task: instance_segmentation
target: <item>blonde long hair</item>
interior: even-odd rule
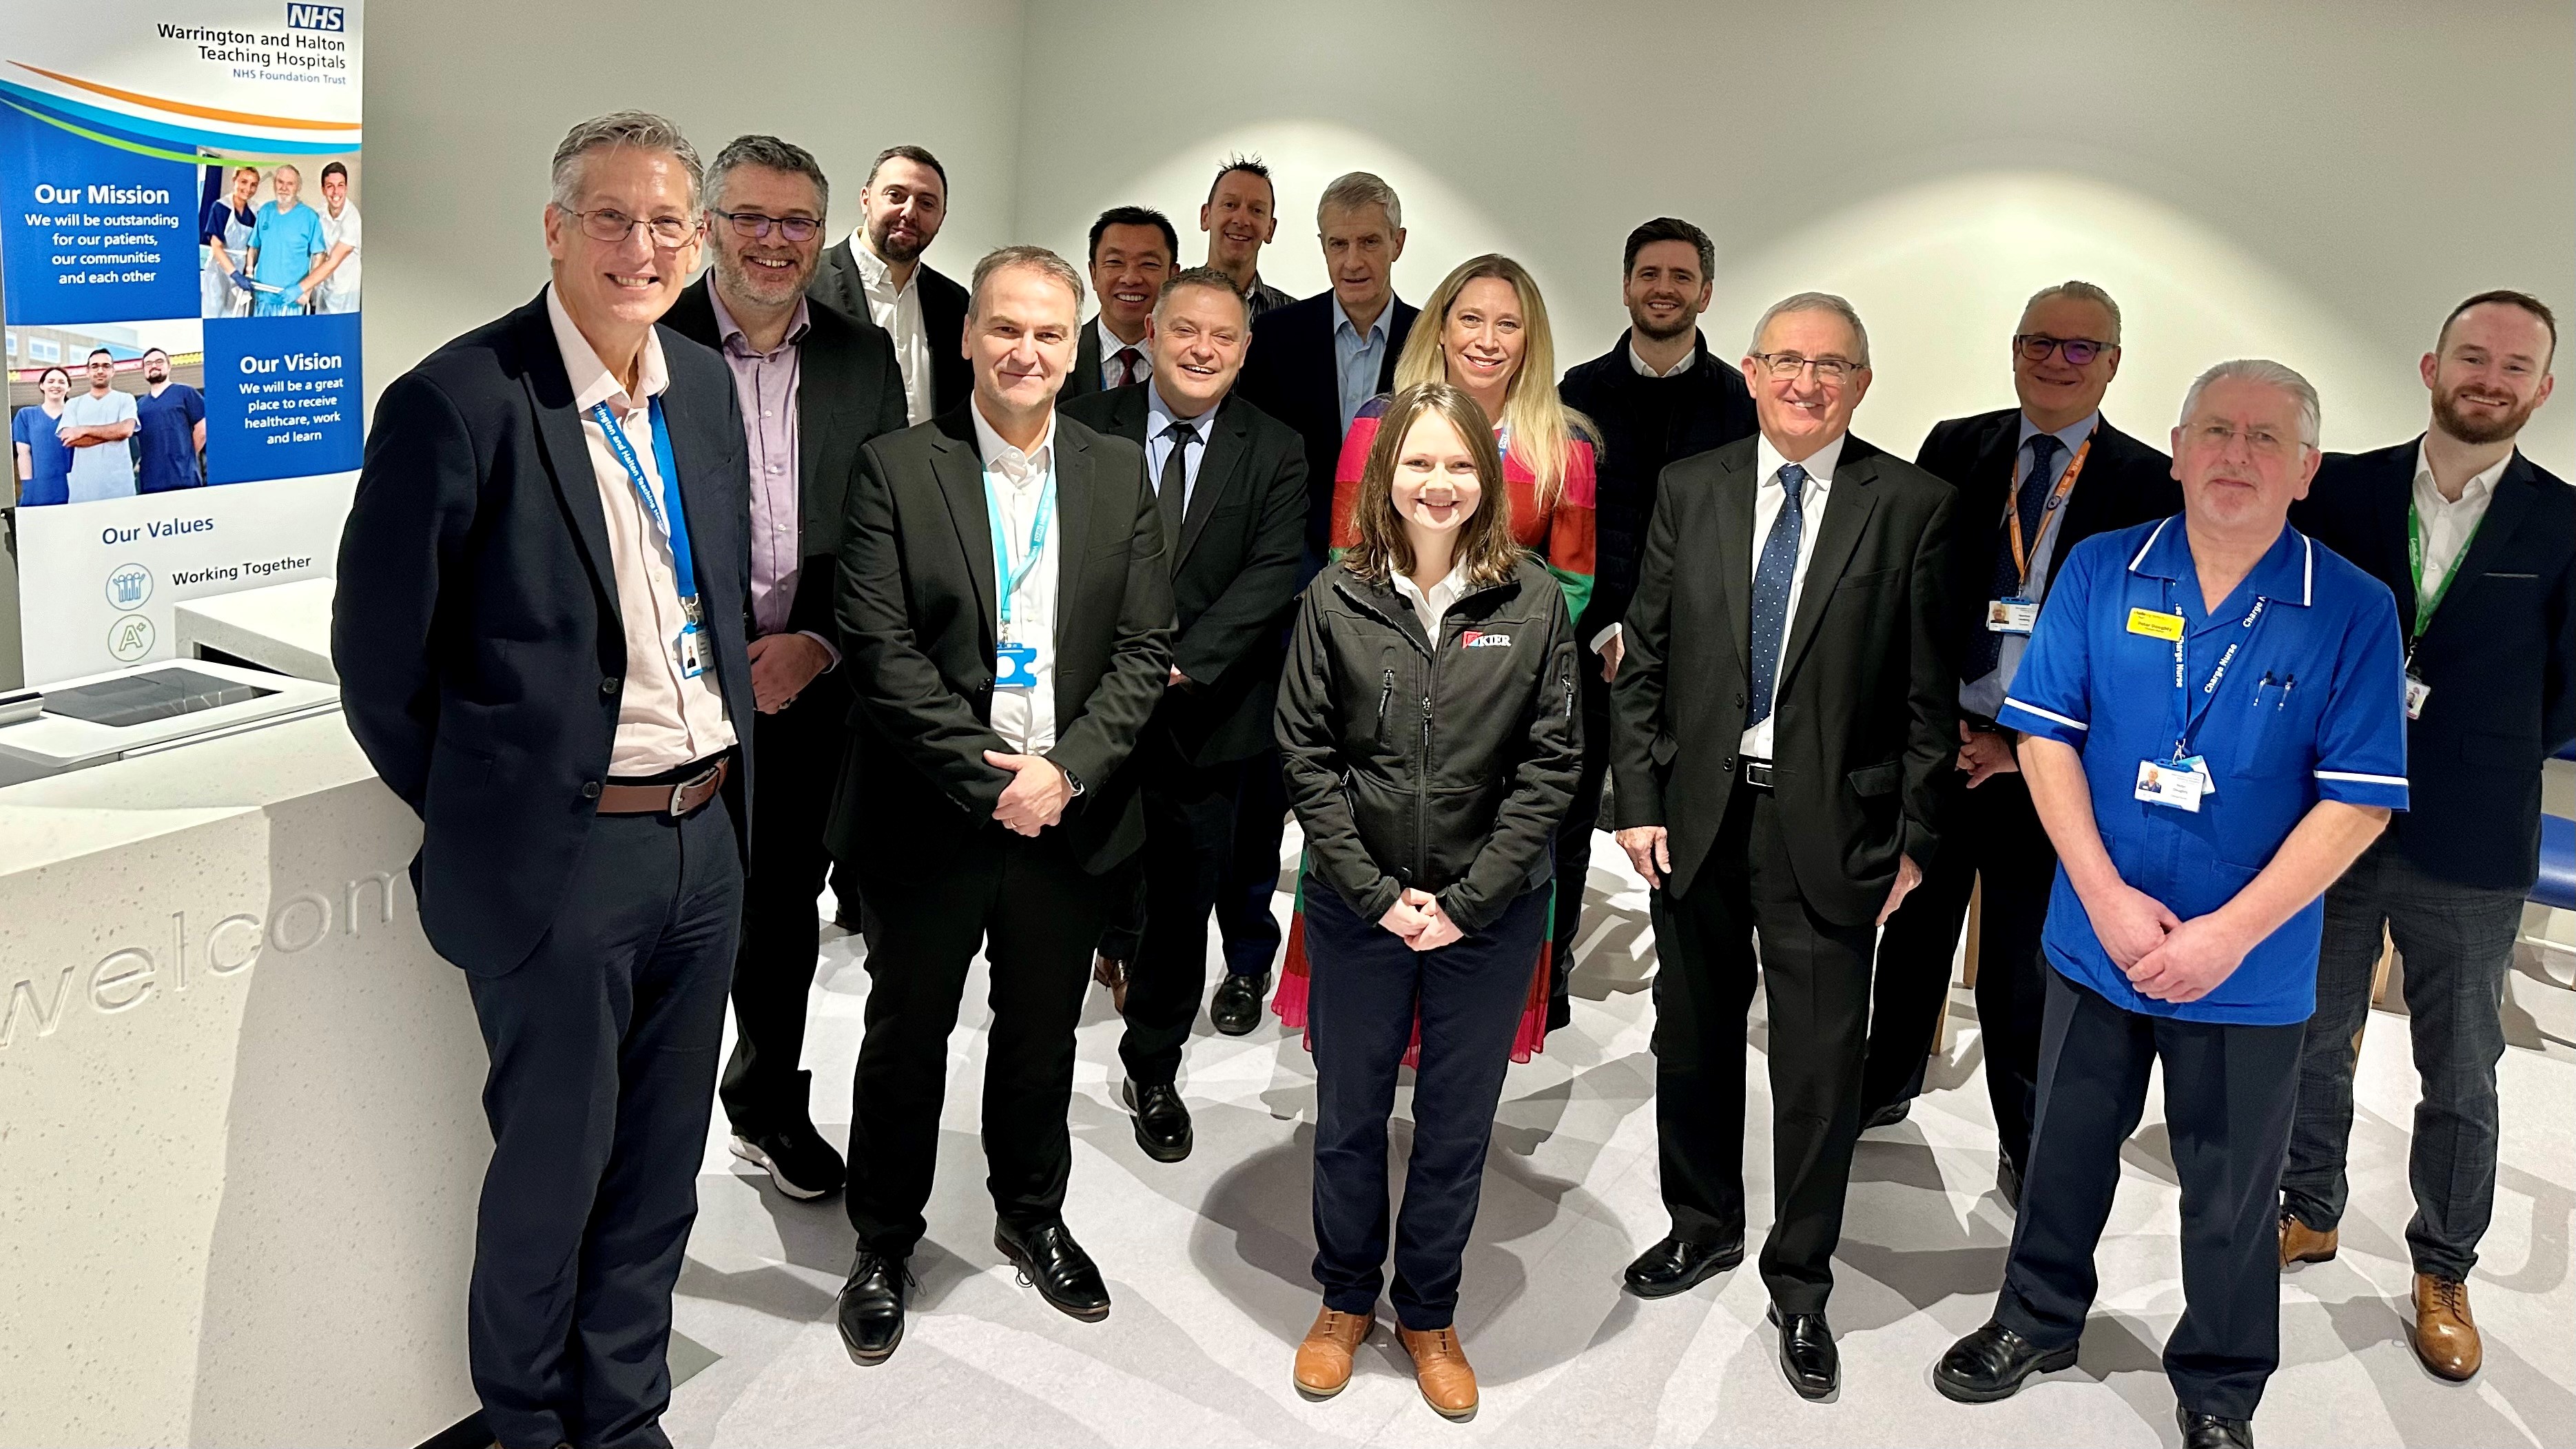
[[[1411,543],[1392,499],[1392,479],[1408,432],[1425,413],[1442,417],[1457,431],[1475,460],[1481,498],[1464,525],[1454,553],[1471,586],[1485,588],[1511,576],[1523,552],[1512,535],[1510,502],[1502,475],[1502,460],[1481,407],[1461,389],[1438,380],[1399,388],[1388,404],[1366,460],[1353,513],[1357,542],[1343,554],[1342,564],[1359,577],[1384,585],[1395,572],[1410,574],[1415,564]]]
[[[1520,364],[1506,390],[1504,416],[1488,422],[1508,429],[1510,456],[1518,459],[1534,478],[1536,502],[1542,511],[1552,508],[1563,495],[1570,444],[1579,434],[1588,440],[1594,431],[1588,419],[1564,406],[1556,390],[1551,327],[1544,302],[1533,276],[1520,263],[1500,254],[1485,254],[1459,264],[1439,285],[1424,306],[1399,359],[1394,379],[1398,389],[1448,381],[1443,336],[1448,319],[1467,283],[1484,278],[1501,279],[1513,287],[1522,316],[1524,341]]]

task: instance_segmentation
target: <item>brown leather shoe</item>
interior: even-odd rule
[[[2330,1229],[2321,1232],[2310,1227],[2291,1210],[2284,1208],[2279,1215],[2279,1261],[2283,1270],[2297,1263],[2320,1263],[2332,1260],[2338,1251],[2338,1230]]]
[[[1103,954],[1096,954],[1093,975],[1095,981],[1109,989],[1114,1011],[1123,1016],[1128,989],[1128,983],[1124,963]]]
[[[1419,1387],[1427,1403],[1446,1418],[1463,1421],[1473,1416],[1479,1403],[1475,1374],[1465,1357],[1454,1327],[1428,1331],[1418,1331],[1399,1327],[1399,1339],[1414,1362]]]
[[[1301,1393],[1323,1399],[1341,1392],[1352,1375],[1355,1352],[1374,1329],[1374,1315],[1343,1313],[1325,1306],[1295,1352],[1293,1378]]]
[[[2438,1377],[2455,1382],[2468,1380],[2478,1372],[2482,1362],[2482,1342],[2473,1320],[2465,1282],[2420,1272],[2414,1278],[2413,1297],[2416,1317],[2411,1339],[2415,1352],[2426,1368]]]

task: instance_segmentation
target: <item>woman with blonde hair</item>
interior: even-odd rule
[[[1514,540],[1501,457],[1480,405],[1461,389],[1436,381],[1403,388],[1387,400],[1350,514],[1352,545],[1311,584],[1300,604],[1275,719],[1287,791],[1307,841],[1301,884],[1317,1099],[1313,1208],[1323,1306],[1295,1358],[1295,1383],[1310,1396],[1338,1393],[1373,1325],[1388,1255],[1388,1126],[1401,1062],[1416,1056],[1413,1143],[1393,1246],[1392,1306],[1425,1400],[1453,1419],[1474,1413],[1478,1390],[1453,1325],[1464,1248],[1472,1227],[1494,1116],[1552,895],[1552,843],[1581,767],[1573,627],[1558,582]]]

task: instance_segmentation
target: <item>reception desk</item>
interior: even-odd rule
[[[377,780],[335,712],[0,790],[0,1223],[0,1444],[411,1445],[456,1422],[475,1407],[464,1359],[463,1313],[474,1203],[489,1143],[477,1100],[486,1060],[461,976],[425,944],[405,870],[420,837],[417,821]]]

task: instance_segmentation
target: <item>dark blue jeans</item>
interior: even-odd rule
[[[1393,1303],[1401,1326],[1422,1332],[1451,1326],[1464,1251],[1478,1207],[1486,1152],[1514,1036],[1526,1001],[1552,886],[1526,892],[1489,925],[1444,948],[1419,953],[1373,920],[1363,920],[1330,885],[1310,876],[1303,891],[1305,940],[1311,970],[1309,1016],[1318,1081],[1313,1207],[1318,1252],[1313,1269],[1329,1308],[1360,1315],[1374,1312],[1388,1255],[1388,1128],[1401,1064],[1419,1011],[1421,1046],[1413,1103],[1415,1130],[1400,1215],[1395,1224]]]

